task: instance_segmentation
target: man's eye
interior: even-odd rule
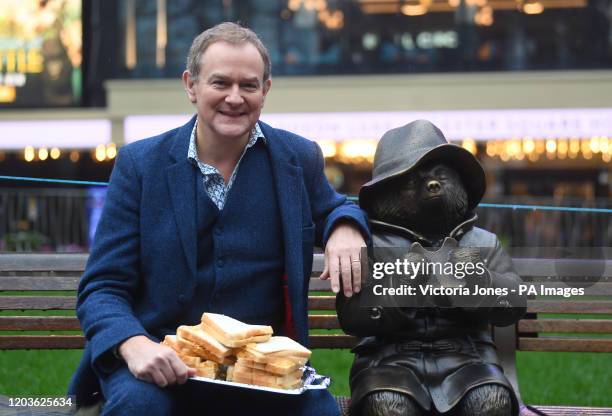
[[[256,90],[258,88],[257,84],[243,84],[243,88],[247,90]]]
[[[213,85],[218,86],[225,86],[226,84],[226,82],[222,80],[214,80],[213,83]]]

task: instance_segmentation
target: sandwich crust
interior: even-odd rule
[[[233,353],[232,349],[225,346],[203,330],[200,325],[190,326],[181,325],[177,329],[177,335],[182,338],[192,342],[205,349],[209,352],[218,357],[226,357]]]
[[[253,325],[245,323],[225,315],[212,313],[203,313],[201,320],[202,324],[206,331],[215,337],[219,341],[225,345],[234,348],[243,346],[251,342],[263,342],[268,340],[273,332],[272,327],[267,325]]]

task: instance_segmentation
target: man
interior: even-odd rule
[[[177,399],[186,390],[171,386],[184,383],[194,371],[183,364],[172,350],[157,343],[164,335],[174,332],[179,324],[197,324],[204,310],[226,314],[246,322],[272,325],[276,333],[294,337],[303,344],[307,343],[307,291],[314,241],[326,243],[326,263],[322,278],[330,278],[335,292],[342,286],[347,297],[361,288],[359,253],[368,232],[363,212],[333,191],[324,177],[322,153],[315,143],[257,121],[271,85],[269,53],[254,33],[233,23],[223,23],[200,34],[192,44],[183,78],[185,89],[198,114],[186,125],[152,138],[123,147],[116,162],[96,238],[79,290],[77,313],[89,344],[69,390],[81,404],[96,401],[98,390],[106,400],[102,414],[176,414]],[[277,414],[337,414],[333,398],[326,392],[309,392],[298,399],[275,401]],[[241,398],[235,391],[227,397],[222,390],[209,397],[206,409],[217,407],[227,415],[230,408],[240,413]],[[255,396],[247,406],[262,405]]]

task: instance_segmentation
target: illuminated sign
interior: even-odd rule
[[[459,40],[457,32],[450,30],[448,31],[425,31],[414,34],[407,32],[402,34],[399,39],[402,46],[405,50],[413,50],[417,48],[422,49],[453,49],[459,47]],[[362,47],[367,50],[372,50],[378,47],[380,43],[380,39],[378,35],[374,33],[365,33],[362,38]]]
[[[81,22],[81,0],[0,0],[0,107],[30,107],[67,106],[79,104],[81,96],[82,31]]]
[[[480,141],[518,137],[579,137],[608,136],[612,130],[612,108],[601,108],[595,109],[577,108],[575,109],[512,109],[444,111],[368,112],[288,113],[263,113],[261,119],[275,127],[291,131],[312,139],[331,141],[360,140],[377,140],[387,131],[418,119],[428,119],[442,129],[449,140],[461,140],[468,138]],[[192,115],[134,115],[125,118],[125,139],[126,143],[153,136],[187,122]]]
[[[413,50],[416,46],[420,49],[437,49],[446,48],[453,49],[459,46],[458,34],[454,31],[436,31],[432,32],[424,31],[413,35],[409,33],[404,33],[401,37],[401,45],[407,50]]]

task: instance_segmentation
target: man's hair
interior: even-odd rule
[[[196,37],[193,41],[187,57],[187,69],[190,73],[190,79],[195,81],[198,77],[200,69],[200,63],[202,56],[208,47],[214,43],[223,41],[231,44],[238,45],[246,43],[250,43],[255,46],[262,58],[264,65],[263,82],[267,81],[270,77],[271,71],[271,63],[268,51],[255,32],[238,24],[231,22],[224,22],[206,30]]]

